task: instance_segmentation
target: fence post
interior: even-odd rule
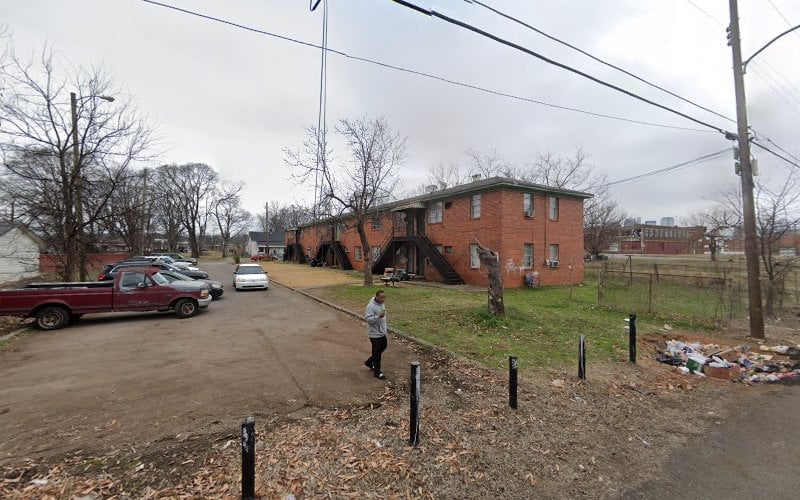
[[[242,500],[250,500],[255,498],[255,417],[248,417],[241,423],[241,441],[242,463]]]
[[[637,317],[636,314],[629,314],[629,361],[634,364],[636,364],[637,350],[637,342],[636,321]]]
[[[585,336],[581,335],[579,339],[579,345],[578,368],[578,375],[579,379],[584,380],[586,379],[585,341]]]
[[[653,311],[653,274],[650,274],[649,279],[649,283],[648,304],[648,313],[652,313]]]
[[[419,429],[420,407],[420,366],[419,362],[413,362],[411,365],[410,390],[410,432],[409,445],[413,447],[417,446],[419,442]]]
[[[518,391],[518,358],[515,356],[509,356],[509,406],[513,409],[517,409],[518,405],[517,393]]]
[[[732,321],[734,316],[734,297],[733,278],[727,278],[728,283],[729,305],[729,312],[728,316],[730,321]]]
[[[602,303],[601,292],[603,284],[604,270],[601,269],[598,273],[598,291],[597,296],[598,306],[603,304]]]

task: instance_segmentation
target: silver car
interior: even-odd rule
[[[236,291],[244,289],[260,289],[269,290],[269,279],[266,271],[258,264],[238,264],[233,273],[233,286]]]

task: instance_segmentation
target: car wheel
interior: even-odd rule
[[[54,330],[59,329],[68,324],[70,317],[69,312],[64,307],[56,306],[49,307],[46,307],[39,311],[36,316],[35,323],[38,328],[42,330]]]
[[[180,299],[175,305],[175,315],[179,318],[188,318],[194,316],[199,310],[198,303],[191,299]]]

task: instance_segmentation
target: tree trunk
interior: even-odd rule
[[[494,316],[502,316],[505,314],[504,297],[504,288],[502,274],[499,262],[499,254],[492,250],[483,246],[476,240],[479,258],[482,265],[487,268],[487,272],[489,284],[488,289],[488,309],[490,314]]]
[[[363,222],[357,222],[357,230],[361,241],[364,260],[364,286],[372,286],[373,282],[372,271],[372,254],[368,239]]]

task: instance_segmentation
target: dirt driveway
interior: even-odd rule
[[[368,346],[362,325],[328,308],[275,284],[269,291],[235,292],[230,286],[231,264],[215,263],[203,267],[227,285],[225,295],[197,317],[181,321],[170,314],[97,315],[85,317],[79,325],[51,333],[37,332],[26,335],[0,354],[0,465],[27,458],[42,459],[78,450],[102,453],[126,447],[137,447],[182,436],[236,431],[244,415],[302,415],[306,407],[322,407],[373,401],[384,392],[385,382],[377,381],[363,365]],[[390,380],[404,377],[410,355],[396,344],[388,354],[385,369]]]

